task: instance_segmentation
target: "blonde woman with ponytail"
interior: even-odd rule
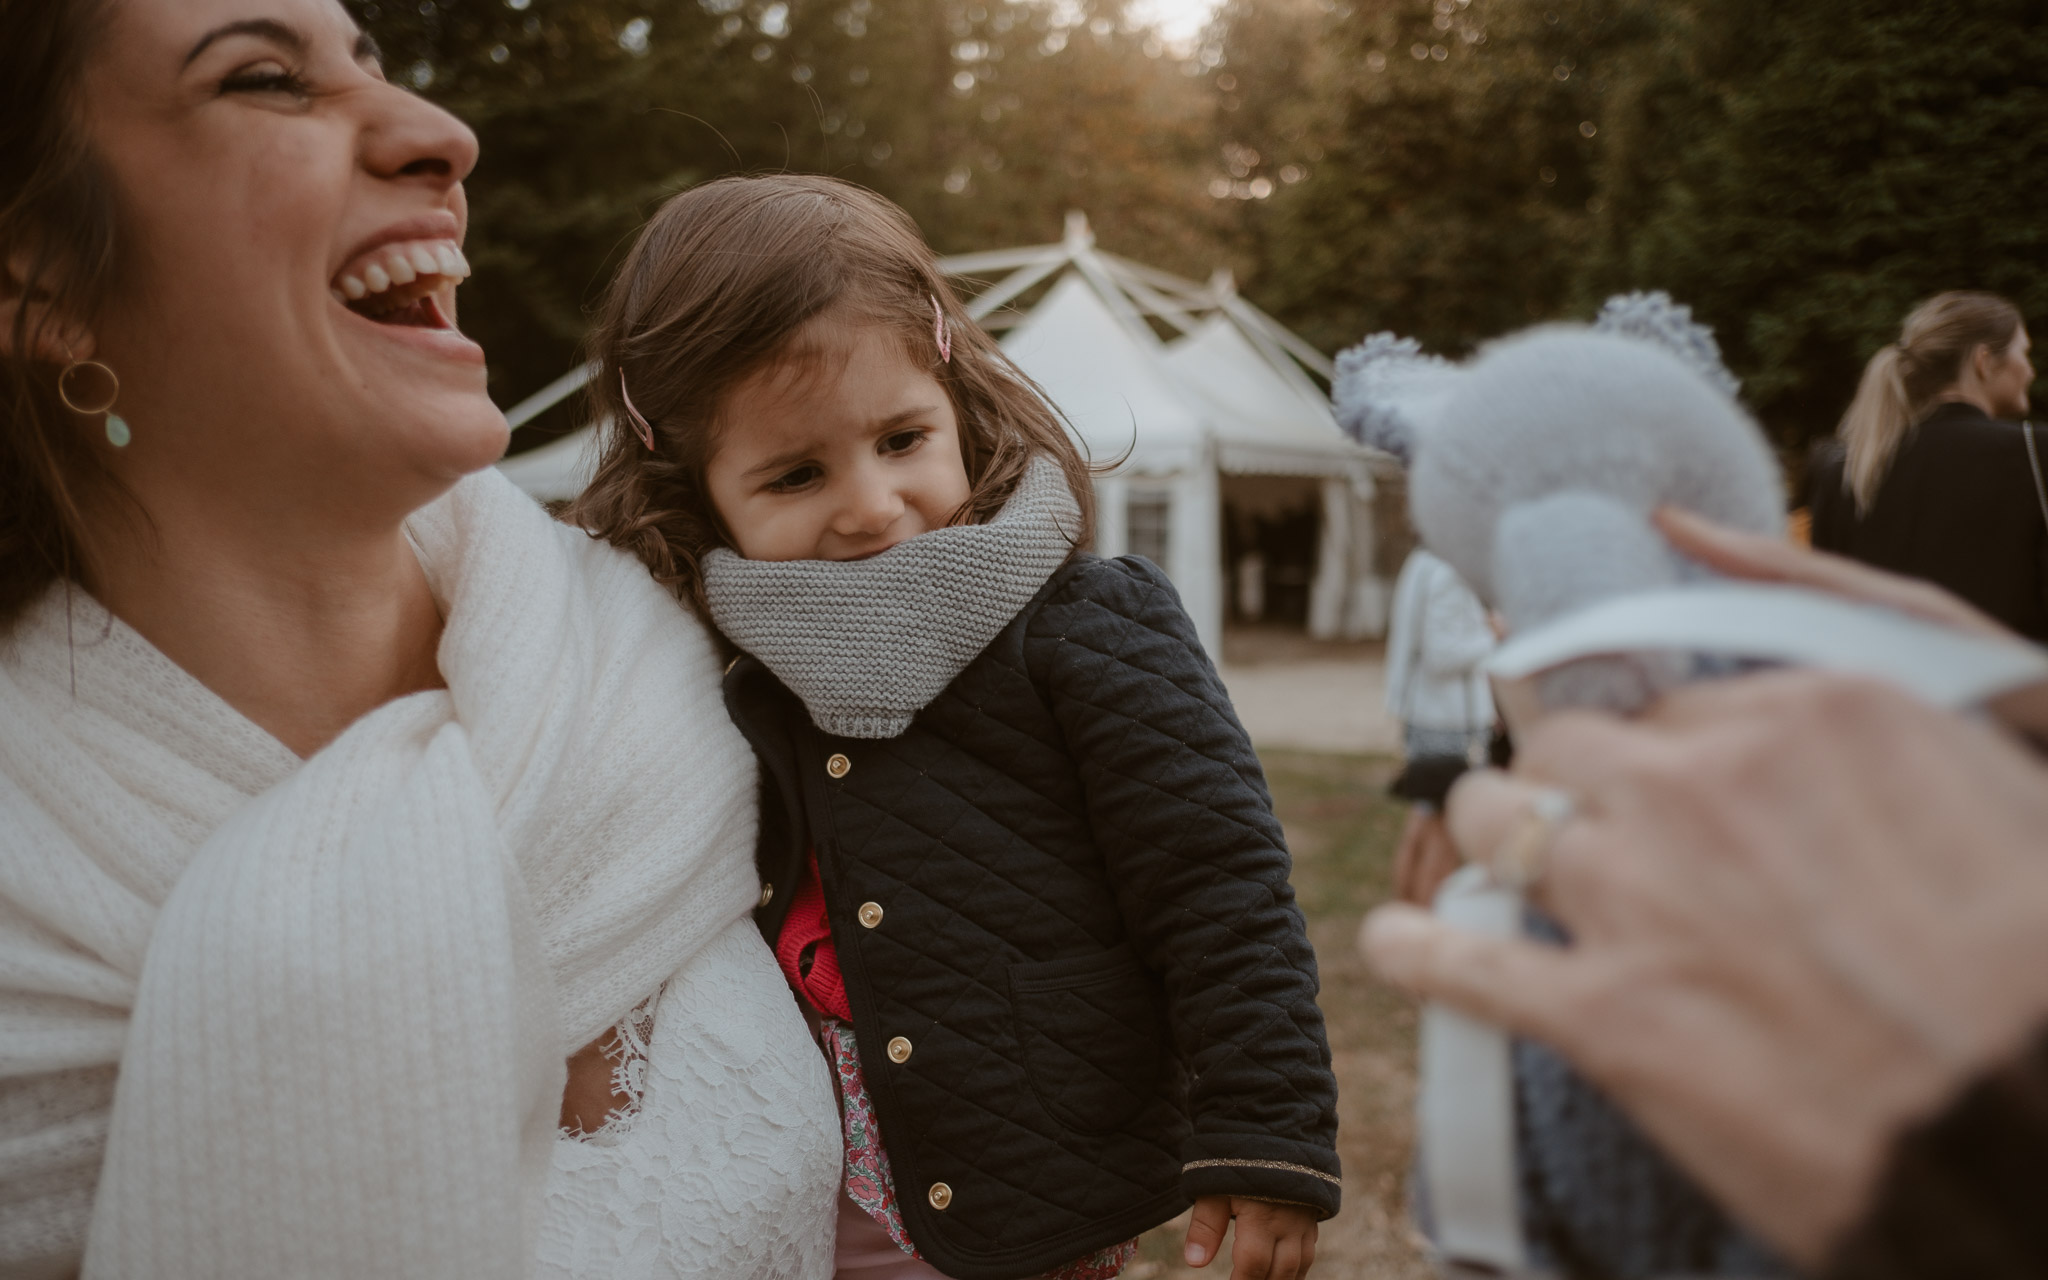
[[[2048,640],[2048,438],[2024,423],[2034,371],[2028,357],[2030,340],[2018,308],[1994,294],[1956,291],[1926,299],[1908,315],[1898,338],[1871,357],[1834,440],[1817,452],[1812,479],[1813,544],[1889,570],[1934,581],[2035,640]]]

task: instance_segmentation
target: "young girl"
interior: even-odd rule
[[[1090,557],[1090,472],[1055,413],[959,306],[909,217],[875,194],[829,178],[776,176],[715,181],[675,197],[654,217],[611,290],[596,335],[596,409],[613,423],[594,482],[568,518],[634,552],[741,651],[726,675],[727,706],[763,764],[759,922],[836,1070],[846,1151],[838,1251],[840,1276],[1113,1277],[1132,1258],[1135,1235],[1194,1205],[1185,1254],[1205,1266],[1235,1218],[1234,1276],[1291,1280],[1308,1272],[1318,1223],[1339,1207],[1335,1098],[1312,951],[1288,881],[1289,859],[1257,761],[1172,586],[1149,561]]]

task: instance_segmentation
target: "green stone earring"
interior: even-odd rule
[[[62,371],[57,382],[58,395],[68,409],[85,416],[105,414],[104,430],[107,441],[116,448],[126,448],[132,440],[132,431],[126,419],[112,411],[120,390],[119,379],[110,366],[96,360],[73,361]],[[107,387],[103,396],[90,398],[82,403],[75,393],[74,376],[88,370],[106,379]]]

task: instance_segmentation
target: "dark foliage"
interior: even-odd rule
[[[1914,301],[1947,288],[1986,288],[2012,297],[2037,324],[2048,312],[2048,227],[2038,209],[2048,185],[2048,5],[2018,0],[1959,6],[1916,0],[1729,0],[1697,5],[1655,0],[1399,0],[1326,18],[1330,48],[1317,90],[1332,104],[1314,180],[1282,193],[1263,214],[1262,261],[1253,293],[1326,346],[1390,327],[1453,351],[1534,319],[1589,314],[1608,291],[1666,288],[1715,326],[1750,401],[1790,455],[1833,428],[1865,359],[1893,335]]]
[[[482,135],[484,160],[472,183],[476,280],[465,292],[465,322],[492,352],[494,393],[507,405],[570,366],[589,303],[643,217],[668,192],[721,173],[788,168],[836,173],[869,184],[908,208],[943,252],[1052,240],[1067,208],[1089,211],[1106,247],[1194,276],[1232,265],[1247,293],[1327,350],[1390,327],[1452,353],[1535,320],[1588,315],[1608,291],[1664,287],[1714,325],[1753,405],[1789,453],[1832,429],[1862,364],[1917,299],[1946,288],[1987,288],[2013,297],[2038,324],[2048,311],[2048,4],[2035,0],[1470,0],[1227,0],[1201,46],[1179,58],[1107,0],[356,0],[394,75],[449,105]]]

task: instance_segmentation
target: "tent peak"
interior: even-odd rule
[[[1068,210],[1065,215],[1064,247],[1072,254],[1094,247],[1095,236],[1086,213],[1081,210]]]

